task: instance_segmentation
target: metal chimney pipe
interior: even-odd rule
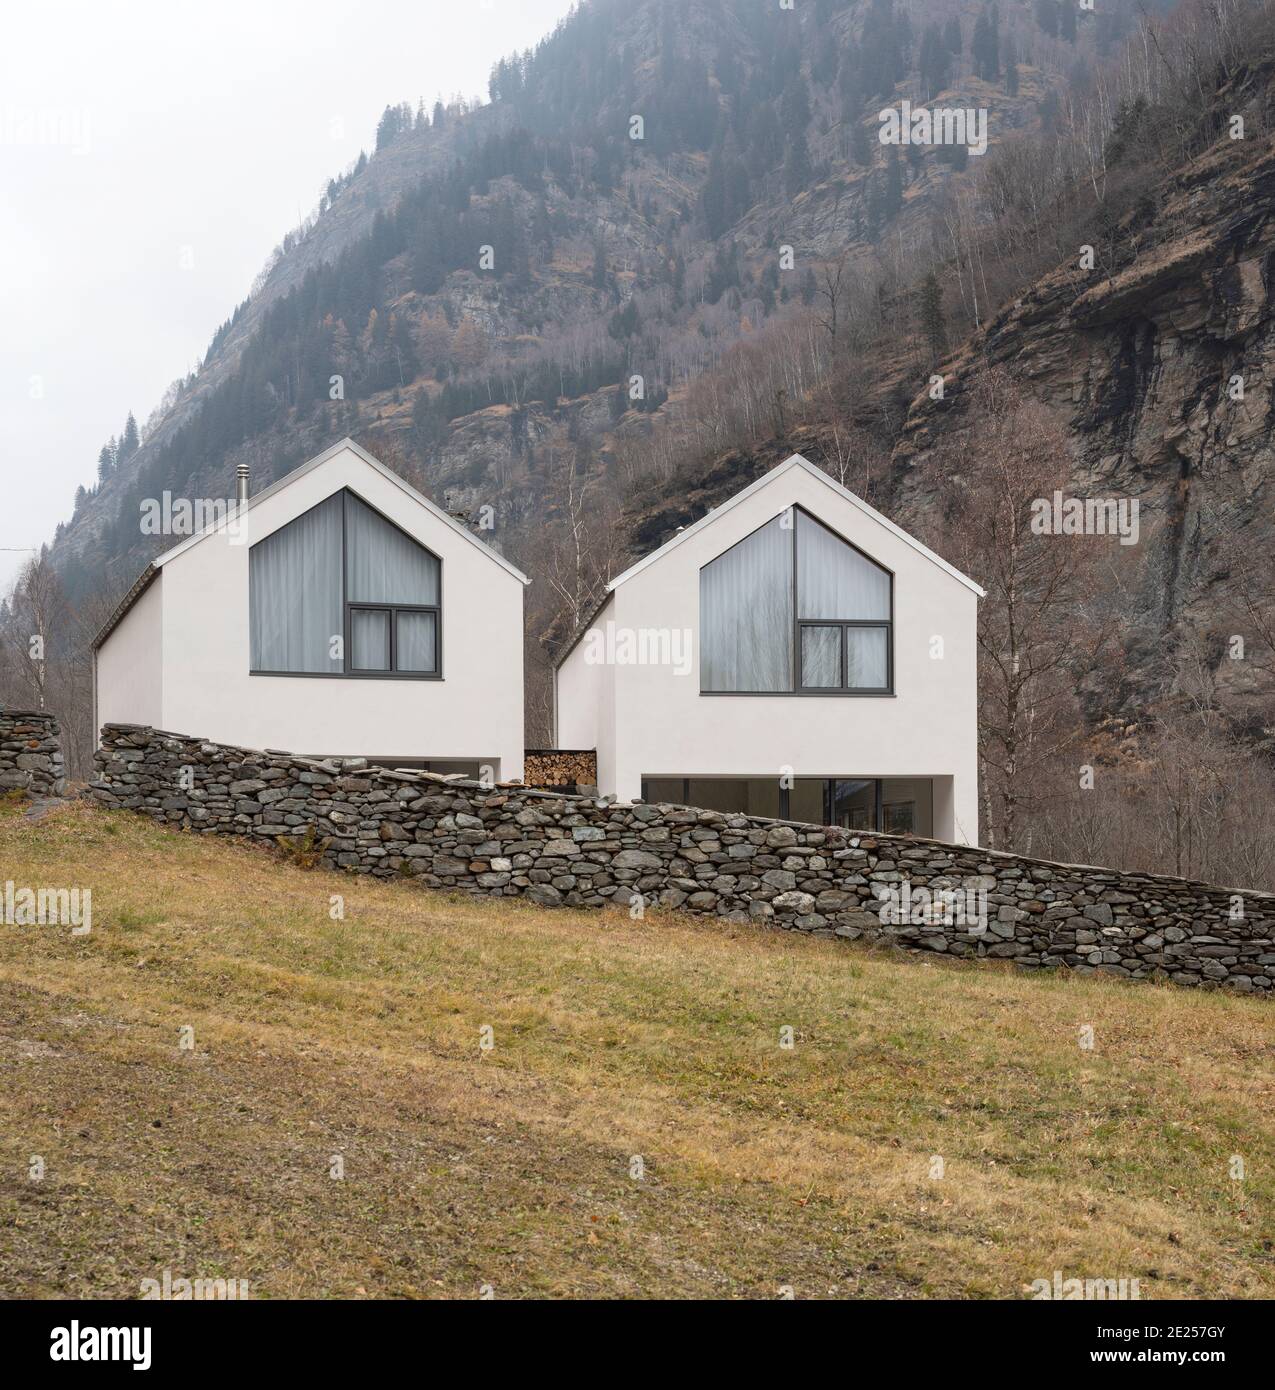
[[[247,464],[242,463],[237,466],[236,473],[236,490],[237,502],[241,506],[247,502],[249,495],[250,472]]]

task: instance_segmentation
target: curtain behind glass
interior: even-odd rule
[[[343,633],[341,558],[342,496],[338,493],[253,546],[250,551],[250,657],[252,670],[305,673],[341,673],[344,663],[332,657],[332,639]]]
[[[798,594],[799,616],[803,618],[853,620],[890,619],[890,575],[803,512],[798,512]]]
[[[886,688],[888,681],[887,629],[883,628],[846,628],[846,687],[878,690]]]
[[[401,611],[397,615],[397,633],[396,650],[397,668],[400,672],[433,673],[437,672],[437,614],[430,612]]]
[[[700,570],[700,630],[701,690],[710,691],[792,691],[793,606],[792,587],[792,528],[777,517]]]
[[[352,669],[358,671],[388,671],[390,667],[390,614],[388,610],[351,610],[351,651]]]
[[[439,603],[439,561],[417,543],[354,496],[347,492],[346,531],[349,601],[432,606]]]
[[[801,628],[802,656],[802,684],[805,689],[838,688],[841,684],[841,665],[842,627],[810,627]]]

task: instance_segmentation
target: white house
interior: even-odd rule
[[[377,761],[473,774],[488,766],[497,779],[520,779],[523,768],[523,590],[528,581],[514,566],[348,438],[249,499],[241,469],[241,506],[182,541],[149,565],[94,643],[95,728],[107,722],[144,724],[241,746],[325,755],[365,756]]]
[[[556,667],[557,745],[597,751],[599,790],[623,800],[644,799],[977,843],[976,620],[980,587],[802,457],[796,454],[609,583],[605,602]]]

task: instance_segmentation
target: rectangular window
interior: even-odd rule
[[[883,690],[889,688],[888,647],[888,629],[884,627],[846,627],[847,653],[845,683],[846,689]]]
[[[839,689],[843,686],[842,667],[842,628],[838,626],[819,626],[806,624],[801,627],[802,651],[802,684],[804,689]]]
[[[690,779],[688,804],[694,806],[701,804],[700,797],[708,808],[770,818],[778,818],[781,814],[782,789],[778,777],[745,779]]]
[[[859,691],[884,692],[890,689],[888,658],[888,628],[884,626],[836,625],[802,623],[800,627],[802,647],[802,689],[808,690]]]
[[[915,835],[925,837],[933,836],[933,784],[931,779],[917,778],[885,779],[882,785],[883,811],[882,829],[887,833]]]
[[[815,825],[835,825],[847,830],[930,837],[933,833],[933,781],[928,778],[796,778],[790,787],[775,778],[660,777],[642,779],[642,799],[648,803],[664,802],[726,813],[795,821]]]
[[[830,808],[829,823],[849,830],[872,830],[877,828],[878,783],[871,779],[834,779],[830,785]]]
[[[423,610],[396,610],[396,617],[396,669],[402,672],[432,673],[437,670],[437,613]]]
[[[390,632],[390,611],[378,609],[351,609],[351,656],[352,666],[355,671],[374,672],[387,672],[391,670]]]
[[[818,825],[825,823],[825,779],[800,778],[795,780],[788,794],[788,804],[782,818]]]

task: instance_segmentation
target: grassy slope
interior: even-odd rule
[[[679,916],[598,915],[474,901],[287,867],[263,850],[165,832],[138,818],[70,806],[35,824],[0,808],[0,883],[94,888],[94,932],[80,939],[61,928],[0,928],[0,1294],[132,1296],[159,1273],[247,1278],[255,1296],[472,1296],[487,1282],[499,1296],[772,1296],[789,1284],[799,1296],[1023,1296],[1028,1281],[1053,1273],[1141,1278],[1146,1296],[1275,1296],[1272,1232],[1275,1009],[1258,1000],[1077,977],[1050,978],[921,960]],[[330,920],[331,893],[345,894],[346,921]],[[1233,1153],[1249,1167],[1242,1185],[1227,1175]],[[42,1183],[26,1176],[31,1154],[47,1161]],[[1095,1026],[1096,1050],[1079,1050],[1078,1029]],[[181,1026],[194,1026],[195,1051],[178,1050]],[[479,1052],[481,1025],[494,1027],[495,1050]],[[945,1178],[926,1176],[931,1154],[945,1157]],[[628,1176],[632,1154],[645,1157],[645,1181]],[[781,1026],[796,1028],[795,1049],[778,1047]],[[344,1155],[345,1181],[328,1176],[335,1153]]]

